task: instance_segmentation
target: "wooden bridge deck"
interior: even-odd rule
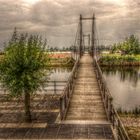
[[[96,77],[95,71],[93,65],[93,61],[89,54],[84,54],[80,61],[80,66],[78,70],[78,74],[76,80],[73,94],[70,102],[70,106],[66,117],[66,121],[73,122],[78,120],[83,121],[88,121],[96,123],[107,123],[107,119],[104,108],[99,88]]]
[[[95,70],[93,65],[93,61],[92,57],[88,54],[84,54],[81,59],[80,61],[80,65],[78,69],[78,73],[76,79],[74,89],[74,91],[72,95],[69,108],[65,120],[61,122],[61,124],[70,125],[77,125],[77,130],[80,132],[77,134],[77,138],[80,139],[84,138],[88,139],[97,140],[113,140],[113,136],[110,123],[108,122],[103,103],[97,79],[96,80],[96,75]],[[83,137],[83,133],[81,133],[81,128],[87,136],[88,137]],[[94,128],[94,130],[92,129],[89,133],[89,125]],[[98,134],[91,134],[95,132],[93,131],[97,132],[98,130]],[[84,128],[81,127],[81,125],[84,125]],[[105,134],[105,131],[109,132]],[[91,137],[89,136],[92,135]]]

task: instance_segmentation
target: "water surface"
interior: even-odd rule
[[[68,81],[68,79],[71,73],[72,69],[71,67],[55,67],[57,68],[52,68],[50,73],[49,77],[48,81],[49,80],[46,84],[41,92],[46,93],[57,94],[61,94],[64,89],[65,86],[67,81]]]
[[[112,95],[114,100],[114,104],[116,108],[121,108],[124,110],[131,110],[135,108],[140,106],[140,67],[102,67],[103,75],[104,76],[107,83],[109,89]]]
[[[72,68],[70,67],[55,67],[57,68],[53,68],[51,71],[49,80],[52,81],[67,81],[70,74],[72,70]]]
[[[56,68],[52,68],[50,73],[47,79],[48,79],[48,82],[44,83],[43,86],[40,87],[37,92],[39,94],[61,94],[64,89],[65,86],[71,73],[72,69],[71,67],[54,67]],[[5,90],[4,89],[0,83],[0,94],[5,94],[5,91],[8,92]]]

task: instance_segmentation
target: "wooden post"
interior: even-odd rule
[[[56,81],[54,81],[54,92],[56,95]]]
[[[109,108],[108,109],[109,115],[109,119],[111,122],[112,109],[112,99],[113,98],[109,97],[109,102],[108,106]]]
[[[83,35],[83,52],[85,52],[85,35]]]
[[[95,54],[95,49],[94,42],[95,36],[94,38],[95,34],[95,27],[94,29],[95,25],[95,15],[93,13],[92,23],[92,27],[91,40],[91,55],[94,56]]]
[[[83,43],[82,38],[83,38],[82,31],[82,15],[80,15],[80,44],[79,53],[81,58],[82,54],[82,48],[83,50],[82,46],[83,48],[82,43]]]
[[[60,118],[62,121],[63,117],[63,100],[60,96]]]
[[[89,52],[90,42],[90,33],[88,36],[88,50]]]

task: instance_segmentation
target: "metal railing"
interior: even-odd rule
[[[68,81],[48,81],[45,86],[45,84],[44,83],[43,90],[43,91],[50,92],[52,92],[52,94],[58,94],[59,91],[61,93],[63,90],[67,82]]]
[[[107,116],[109,121],[110,121],[113,126],[113,128],[117,130],[116,133],[117,139],[120,140],[130,140],[130,139],[121,120],[116,110],[113,105],[113,99],[108,88],[105,80],[103,76],[102,72],[98,63],[96,59],[94,59],[94,63],[96,75],[100,89],[102,98],[104,105]]]
[[[77,61],[76,61],[71,73],[71,74],[65,87],[61,97],[60,98],[60,119],[63,120],[65,119],[66,115],[66,114],[68,110],[69,105],[71,96],[73,92],[74,86],[74,82],[77,74],[77,70],[79,65],[79,59],[78,57]]]
[[[64,81],[60,81],[56,80],[58,81],[48,81],[41,86],[40,86],[36,92],[39,93],[43,93],[43,92],[47,94],[55,94],[53,95],[57,94],[61,94],[67,82],[67,81],[62,80]],[[7,89],[3,87],[1,83],[0,84],[0,94],[3,95],[4,94],[5,95],[7,90],[5,90]]]

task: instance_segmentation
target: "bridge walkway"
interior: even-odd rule
[[[103,103],[100,91],[96,77],[95,69],[93,65],[93,61],[92,57],[88,54],[84,54],[80,60],[80,64],[75,82],[74,91],[71,98],[70,103],[70,104],[66,117],[67,118],[60,123],[70,126],[76,125],[76,128],[79,132],[78,136],[82,130],[82,134],[85,133],[89,134],[89,137],[86,137],[94,140],[95,139],[109,140],[107,139],[113,140],[113,136],[111,128],[111,124],[108,122]],[[95,132],[99,132],[97,133],[95,135]],[[89,128],[93,128],[92,130]]]
[[[70,102],[70,106],[66,117],[66,121],[70,120],[73,121],[78,121],[76,120],[85,121],[94,121],[95,123],[98,121],[106,123],[107,121],[107,119],[105,111],[101,97],[100,91],[96,77],[95,70],[93,66],[93,61],[92,57],[88,54],[84,54],[80,61],[80,66],[78,70],[78,74],[76,80],[73,94]]]

